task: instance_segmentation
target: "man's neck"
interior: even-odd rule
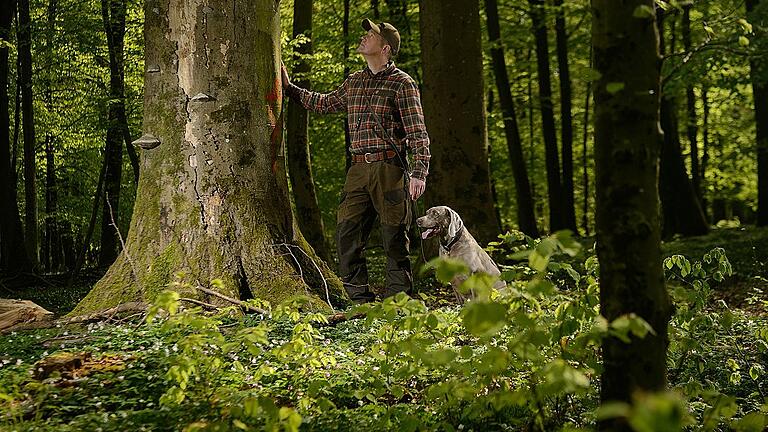
[[[365,56],[369,68],[373,74],[377,74],[386,68],[388,63],[388,59],[384,56]]]

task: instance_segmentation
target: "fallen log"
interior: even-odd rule
[[[5,332],[6,329],[12,329],[21,324],[31,323],[35,322],[40,323],[48,323],[53,321],[53,313],[30,301],[24,300],[0,299],[0,332]]]

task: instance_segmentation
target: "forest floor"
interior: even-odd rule
[[[272,320],[259,316],[234,317],[190,312],[174,315],[158,324],[124,321],[16,332],[0,336],[0,431],[23,430],[307,430],[591,430],[596,417],[598,386],[595,346],[575,348],[581,331],[588,336],[594,317],[578,307],[594,304],[594,292],[562,287],[560,275],[550,278],[560,290],[534,298],[526,295],[518,300],[535,320],[510,318],[503,330],[488,327],[493,308],[480,310],[475,317],[453,304],[453,294],[430,277],[416,283],[423,303],[401,301],[377,304],[367,310],[367,318],[329,326],[312,314],[299,314],[290,308],[273,308]],[[734,273],[720,283],[708,278],[712,295],[690,296],[691,305],[679,304],[676,318],[671,322],[670,384],[685,396],[688,424],[710,429],[768,425],[766,398],[768,350],[768,228],[739,227],[714,229],[709,235],[665,242],[662,249],[666,257],[679,254],[698,261],[715,247],[724,249]],[[71,310],[103,273],[98,270],[86,270],[70,285],[65,275],[0,278],[0,297],[28,299],[61,316]],[[538,353],[517,363],[512,341],[528,333],[553,336],[534,338]],[[374,287],[382,288],[384,261],[380,248],[372,247],[370,270]],[[561,263],[571,262],[582,276],[577,286],[590,279],[583,253],[575,258],[563,257]],[[573,319],[565,318],[564,305],[574,309]],[[493,338],[478,336],[477,332],[497,332]],[[582,240],[583,250],[589,252],[591,240]],[[503,353],[501,341],[509,344],[509,353]],[[705,304],[694,307],[697,299],[706,299]],[[167,308],[173,299],[159,301]]]

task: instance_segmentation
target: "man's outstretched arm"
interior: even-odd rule
[[[307,110],[323,114],[344,111],[347,109],[346,96],[346,81],[335,90],[329,93],[325,94],[310,91],[299,87],[290,82],[286,67],[281,62],[281,69],[282,81],[285,92],[290,98],[299,103]]]

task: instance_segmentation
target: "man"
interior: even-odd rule
[[[410,76],[395,66],[392,57],[397,54],[400,46],[399,31],[389,23],[375,24],[366,18],[361,25],[367,32],[361,39],[357,50],[367,61],[367,68],[350,75],[340,87],[328,94],[322,94],[299,88],[290,82],[286,69],[282,66],[282,79],[286,94],[309,110],[321,113],[347,111],[351,138],[352,165],[347,174],[337,215],[337,245],[339,260],[339,272],[349,297],[356,303],[373,301],[375,297],[368,284],[368,275],[364,251],[367,240],[377,214],[381,221],[383,246],[387,259],[385,297],[412,290],[412,281],[407,231],[410,220],[412,202],[423,194],[429,167],[429,140],[426,129],[417,85]],[[412,152],[414,163],[413,170],[409,174],[405,152],[408,148]]]

